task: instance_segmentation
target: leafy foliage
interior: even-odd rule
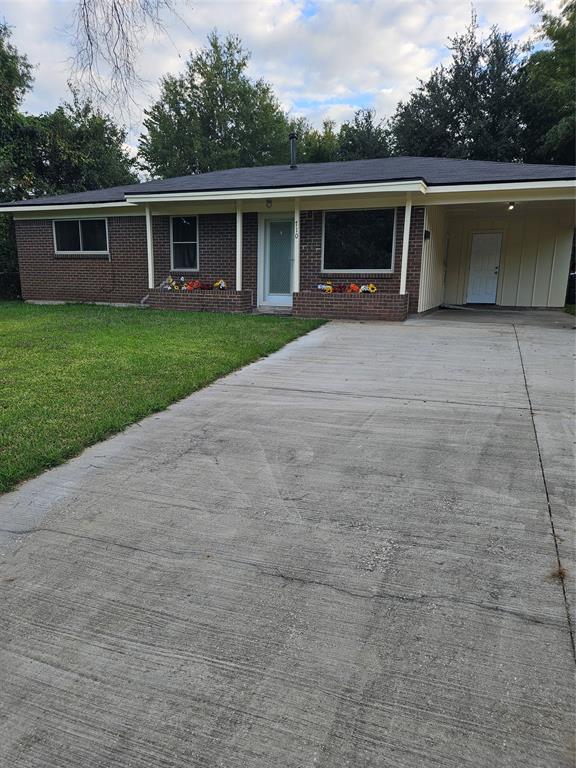
[[[90,101],[81,101],[77,94],[73,92],[73,100],[58,107],[52,112],[37,116],[20,116],[13,140],[18,149],[19,175],[13,180],[20,185],[14,191],[19,198],[103,188],[138,181],[133,169],[134,162],[125,151],[126,131],[115,124],[110,117],[95,109]]]
[[[324,162],[330,162],[338,159],[339,149],[339,136],[336,130],[335,122],[330,120],[324,120],[321,130],[314,129],[306,120],[300,122],[300,125],[296,128],[296,132],[299,138],[298,149],[298,156],[299,162],[311,163]]]
[[[334,121],[326,120],[320,130],[316,129],[304,118],[290,119],[281,108],[269,84],[262,80],[252,81],[247,74],[249,56],[237,36],[228,36],[222,41],[215,32],[209,34],[207,47],[190,55],[183,76],[170,75],[162,79],[160,97],[145,114],[145,131],[140,140],[140,166],[153,176],[165,177],[232,168],[288,162],[288,134],[294,130],[299,137],[298,162],[327,162],[342,159],[355,159],[387,156],[389,152],[387,133],[382,123],[377,121],[373,110],[359,110],[351,121],[344,124],[338,132]]]
[[[339,147],[338,152],[338,160],[353,160],[388,157],[390,154],[389,135],[383,121],[377,121],[375,109],[362,109],[357,111],[351,121],[344,122],[340,129],[338,140]]]
[[[519,128],[520,108],[518,84],[520,51],[509,35],[493,28],[487,40],[480,37],[477,22],[474,17],[465,33],[451,39],[452,60],[448,65],[438,67],[426,82],[422,81],[406,102],[400,102],[390,124],[394,153],[401,155],[436,156],[484,160],[514,161],[522,158],[523,150]]]
[[[20,121],[18,109],[27,91],[32,87],[32,68],[26,56],[21,55],[10,42],[11,31],[6,24],[0,24],[0,200],[5,201],[10,193],[14,162],[14,147],[12,142],[16,124]]]
[[[161,96],[145,114],[144,126],[146,133],[140,137],[141,166],[153,176],[174,176],[242,166],[266,165],[286,161],[289,123],[269,85],[262,80],[251,81],[246,72],[249,58],[238,37],[231,35],[221,41],[215,32],[209,34],[207,47],[190,54],[184,74],[179,76],[168,75],[161,80]]]
[[[576,37],[576,0],[568,0],[558,16],[542,12],[541,5],[534,8],[542,13],[540,31],[541,37],[548,47],[535,51],[528,57],[521,70],[522,104],[522,116],[526,127],[524,135],[526,162],[574,163],[576,143],[576,58],[574,48]]]
[[[32,86],[32,69],[26,57],[20,54],[10,42],[10,29],[5,25],[0,25],[0,201],[7,201],[48,194],[57,194],[112,186],[137,181],[132,160],[125,150],[126,131],[115,124],[111,118],[95,108],[90,101],[82,101],[76,92],[72,91],[72,101],[65,103],[52,112],[37,116],[24,114],[19,108],[26,93]],[[0,290],[4,296],[9,292],[17,292],[17,260],[13,227],[11,217],[0,216]]]

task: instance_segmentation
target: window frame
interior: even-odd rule
[[[110,257],[109,242],[108,217],[98,216],[84,216],[82,217],[61,217],[52,219],[54,253],[58,256],[68,256],[72,255],[76,256],[80,255]],[[84,220],[99,221],[104,221],[105,225],[106,239],[106,250],[82,250],[82,229],[79,223]],[[61,221],[68,222],[75,221],[78,225],[80,249],[64,251],[58,250],[56,234],[56,223]]]
[[[200,218],[198,214],[193,214],[189,215],[185,214],[170,216],[170,272],[200,272],[200,255],[199,244],[200,240],[199,235],[199,220]],[[174,242],[173,237],[173,220],[176,218],[196,218],[196,241],[178,241]],[[182,268],[174,266],[174,244],[190,244],[195,242],[196,246],[196,268]]]
[[[393,274],[395,267],[396,236],[397,234],[397,207],[387,206],[388,207],[368,208],[326,209],[322,213],[321,261],[321,273],[330,274],[357,275],[376,275]],[[384,269],[327,269],[324,262],[325,254],[325,217],[326,213],[339,213],[363,211],[370,211],[373,210],[393,210],[394,214],[392,244],[391,264],[390,268]]]

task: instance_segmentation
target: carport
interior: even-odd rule
[[[427,206],[426,212],[418,311],[425,311],[441,304],[456,305],[475,304],[511,307],[563,307],[573,245],[575,220],[573,202],[566,200],[501,200],[496,202],[472,203],[457,203],[439,206]]]

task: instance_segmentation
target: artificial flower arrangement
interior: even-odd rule
[[[204,282],[197,279],[187,281],[182,275],[179,279],[169,276],[160,283],[159,288],[161,291],[190,292],[197,290],[214,290],[212,289],[225,290],[227,287],[226,282],[221,278],[214,283]]]
[[[333,285],[331,280],[324,283],[318,284],[317,288],[324,293],[330,294],[335,293],[373,293],[377,292],[377,287],[374,283],[358,285],[356,283],[344,284],[345,283]]]

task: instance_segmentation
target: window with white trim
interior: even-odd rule
[[[376,209],[372,210],[357,210],[325,211],[324,216],[323,245],[323,271],[328,272],[375,273],[380,272],[391,272],[393,268],[393,257],[395,233],[395,209]]]
[[[71,254],[83,253],[108,254],[107,219],[64,219],[53,221],[54,233],[55,252],[59,254]]]
[[[183,271],[198,271],[198,221],[197,216],[190,216],[188,217],[172,217],[171,222],[171,249],[172,269]]]

